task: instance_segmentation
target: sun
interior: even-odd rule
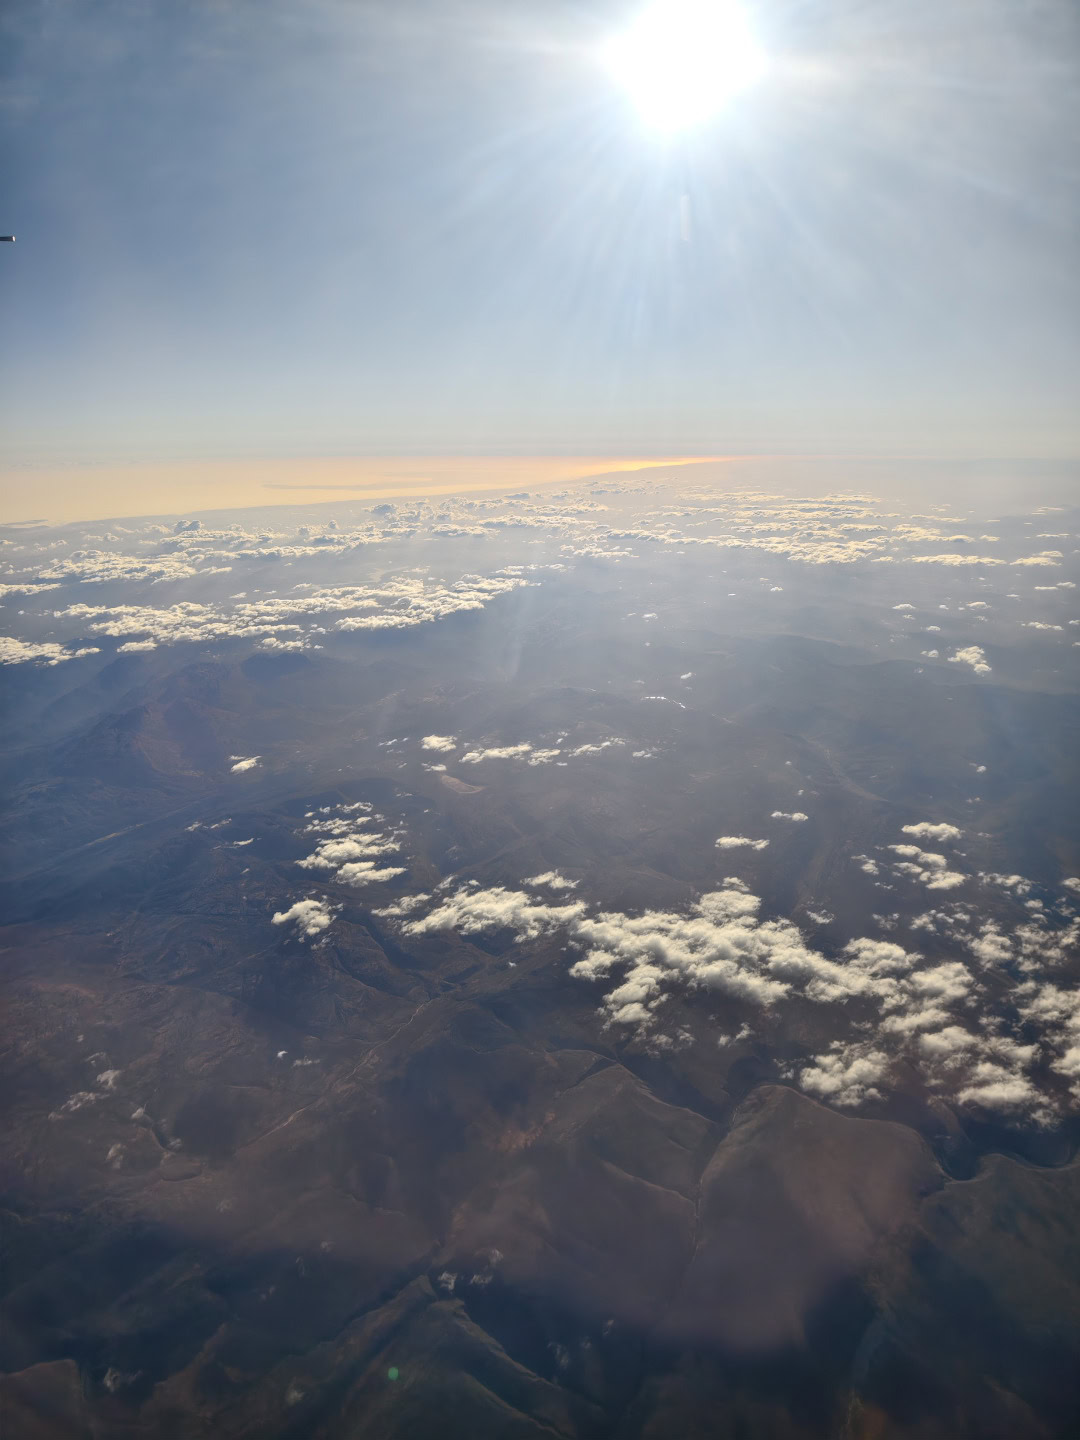
[[[707,120],[737,94],[759,81],[767,67],[766,56],[755,38],[743,9],[733,0],[656,0],[623,32],[605,46],[604,59],[609,70],[626,89],[646,124],[667,133],[683,130]]]

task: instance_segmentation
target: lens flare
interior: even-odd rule
[[[671,133],[699,124],[718,112],[736,95],[760,80],[767,67],[766,56],[755,38],[743,9],[731,0],[660,0],[642,12],[625,32],[613,38],[605,48],[605,61],[610,72],[626,89],[645,122],[652,128]]]

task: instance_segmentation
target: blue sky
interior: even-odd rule
[[[807,450],[1073,456],[1080,321],[1075,148],[1080,29],[1070,0],[808,0],[745,6],[773,64],[769,76],[702,127],[671,141],[648,131],[598,60],[598,44],[635,14],[634,3],[276,0],[9,0],[4,12],[0,228],[19,235],[0,257],[4,455],[8,465],[365,453],[669,453]]]

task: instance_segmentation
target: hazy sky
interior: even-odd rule
[[[1080,7],[1070,0],[753,0],[744,7],[772,63],[767,76],[707,123],[672,140],[649,130],[597,57],[601,42],[635,15],[634,0],[379,0],[5,0],[0,47],[5,56],[0,231],[16,231],[18,244],[0,248],[0,377],[6,462],[17,471],[71,462],[372,453],[556,452],[602,454],[825,450],[1067,456],[1076,454],[1080,336],[1077,161]]]

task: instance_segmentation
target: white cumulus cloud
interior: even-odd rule
[[[902,832],[919,839],[929,839],[940,843],[961,838],[963,832],[958,828],[948,823],[918,822],[901,826]]]
[[[456,749],[458,743],[456,737],[443,735],[432,734],[423,737],[421,741],[422,748],[429,751],[447,753]]]
[[[556,890],[563,890],[576,889],[581,882],[569,879],[556,870],[551,870],[526,879],[523,883],[531,887],[545,887]]]
[[[299,933],[306,937],[314,937],[329,927],[333,919],[333,913],[325,901],[312,898],[296,901],[288,910],[275,913],[272,918],[273,925],[295,924]]]
[[[949,663],[956,663],[970,666],[976,674],[987,674],[991,672],[991,666],[986,662],[985,653],[979,646],[973,645],[957,649],[954,654],[949,657]]]

